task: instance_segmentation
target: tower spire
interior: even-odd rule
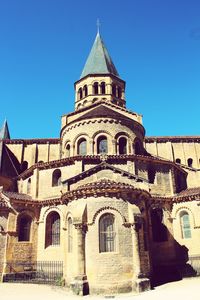
[[[119,75],[115,66],[102,39],[102,38],[99,33],[99,27],[101,22],[97,21],[97,34],[93,45],[91,50],[84,67],[80,78],[82,78],[90,74],[111,74],[116,76],[119,77]]]

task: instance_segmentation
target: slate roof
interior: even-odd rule
[[[88,188],[92,188],[97,190],[98,189],[113,189],[117,188],[124,189],[134,189],[134,185],[133,187],[132,185],[120,182],[116,182],[112,180],[105,179],[101,179],[98,181],[87,183],[78,187],[77,190],[84,190]]]
[[[185,190],[180,192],[177,196],[189,196],[193,195],[200,194],[200,187],[195,187],[193,188],[189,188]]]
[[[14,199],[27,200],[32,200],[32,197],[29,195],[21,193],[13,192],[5,191],[3,192],[5,196],[6,196],[10,199]]]
[[[80,78],[82,78],[90,74],[112,74],[118,77],[119,77],[119,75],[109,54],[99,33],[99,31],[97,34],[93,45],[84,67]]]

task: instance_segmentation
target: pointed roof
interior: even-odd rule
[[[93,45],[84,67],[80,78],[82,78],[90,74],[112,74],[119,77],[119,75],[105,46],[101,36],[100,35],[98,31]]]
[[[7,120],[5,120],[3,125],[1,129],[0,130],[0,139],[10,139],[10,133],[9,132]]]

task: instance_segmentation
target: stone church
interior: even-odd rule
[[[43,271],[45,275],[45,262],[62,262],[62,282],[76,293],[82,295],[86,294],[115,293],[146,290],[155,284],[170,279],[170,274],[179,277],[190,271],[198,275],[200,256],[200,136],[146,136],[141,115],[126,108],[125,91],[125,82],[120,76],[106,48],[101,36],[98,32],[80,77],[75,83],[75,111],[62,116],[60,138],[28,139],[11,139],[6,121],[0,132],[0,270],[1,282],[25,275],[29,279],[35,275],[40,262],[44,263]]]

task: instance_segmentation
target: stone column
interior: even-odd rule
[[[86,274],[85,261],[85,241],[86,229],[86,225],[85,225],[81,223],[76,223],[78,224],[74,224],[77,231],[77,246],[76,244],[77,253],[76,258],[77,256],[77,274],[74,279],[74,281],[71,285],[72,291],[77,295],[82,295],[80,296],[87,295],[89,292],[89,288]]]
[[[118,152],[118,148],[117,150],[118,146],[116,142],[117,141],[113,139],[112,142],[112,151],[115,156]]]
[[[107,94],[108,94],[112,95],[112,84],[107,84]]]
[[[141,217],[139,216],[134,216],[134,222],[131,227],[132,236],[133,250],[133,271],[134,271],[132,287],[134,291],[138,292],[142,292],[150,289],[150,282],[149,278],[145,278],[147,277],[141,272],[141,261],[139,245],[139,235],[138,233],[141,221]]]
[[[137,223],[133,223],[131,227],[132,238],[133,248],[133,263],[134,277],[137,278],[139,277],[141,271],[140,258],[139,249],[138,234],[137,227]]]
[[[92,138],[89,140],[88,150],[88,154],[90,155],[94,155],[94,142]]]

